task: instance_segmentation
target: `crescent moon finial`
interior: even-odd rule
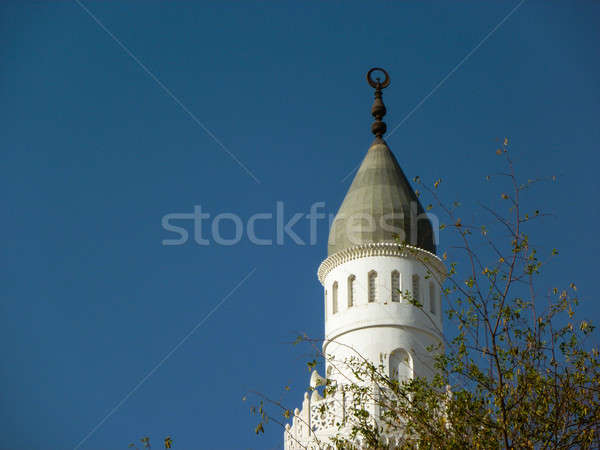
[[[371,113],[375,120],[371,127],[371,131],[377,138],[381,139],[387,128],[385,123],[382,120],[386,113],[386,108],[382,99],[382,90],[390,85],[390,77],[386,70],[376,67],[369,70],[367,74],[367,81],[371,87],[375,88],[375,99],[372,106]],[[383,82],[380,81],[380,77],[376,77],[374,81],[372,77],[373,72],[382,72],[385,76]]]
[[[388,87],[390,83],[390,78],[388,72],[382,68],[376,67],[369,70],[367,74],[367,80],[370,86],[376,89],[382,89]],[[373,72],[382,72],[385,76],[384,82],[380,82],[380,78],[378,76],[374,81],[371,76]]]

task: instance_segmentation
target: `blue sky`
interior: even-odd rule
[[[286,383],[293,387],[287,397],[290,407],[299,406],[308,380],[304,353],[289,344],[299,330],[318,337],[323,331],[322,292],[315,270],[326,255],[327,222],[319,222],[316,244],[310,246],[306,219],[294,229],[307,245],[285,239],[282,245],[255,246],[244,238],[238,245],[162,245],[163,240],[175,237],[160,226],[164,214],[193,212],[195,204],[212,215],[231,213],[245,219],[256,213],[275,213],[277,200],[283,202],[287,219],[295,213],[308,213],[311,203],[324,202],[326,211],[335,213],[352,179],[341,180],[362,160],[370,142],[372,91],[363,78],[370,66],[383,66],[391,73],[392,84],[385,92],[388,129],[404,121],[388,141],[409,179],[416,175],[428,181],[443,177],[446,198],[462,200],[467,216],[477,214],[478,203],[498,196],[482,179],[498,169],[497,143],[508,135],[517,170],[524,177],[558,175],[558,182],[533,191],[527,203],[553,213],[539,228],[538,242],[560,248],[562,258],[546,272],[548,285],[575,281],[584,300],[595,296],[598,208],[600,69],[598,55],[600,3],[526,1],[501,23],[519,2],[258,2],[45,2],[3,2],[0,6],[0,134],[2,141],[0,191],[3,207],[0,287],[0,346],[2,354],[0,419],[1,449],[75,448],[90,449],[123,448],[147,434],[156,449],[164,437],[171,434],[176,448],[241,449],[282,448],[282,431],[271,425],[263,437],[253,435],[254,419],[240,398],[251,388],[278,397]],[[80,5],[84,5],[153,75],[149,75]],[[257,222],[257,236],[274,237],[273,222]],[[582,315],[598,317],[600,307],[591,300],[582,306]],[[198,121],[252,172],[252,177],[206,132]],[[232,224],[223,220],[222,234],[231,237]],[[171,354],[174,347],[199,324],[192,335]],[[168,360],[145,378],[169,354]]]

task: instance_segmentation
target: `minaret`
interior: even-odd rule
[[[344,361],[359,356],[384,367],[388,374],[401,380],[416,376],[430,377],[433,373],[433,357],[426,347],[442,343],[441,297],[439,283],[445,272],[444,264],[435,255],[436,249],[432,225],[410,184],[384,139],[386,125],[382,120],[386,113],[381,91],[390,85],[389,75],[384,69],[374,68],[367,73],[367,80],[375,90],[375,98],[371,112],[375,120],[370,129],[375,137],[346,195],[331,227],[328,244],[328,255],[318,268],[318,277],[324,288],[325,334],[323,352],[327,359],[325,377],[338,384],[355,382]],[[293,450],[299,440],[287,436],[304,436],[304,445],[311,449],[310,436],[326,441],[327,437],[338,433],[331,425],[344,419],[343,410],[328,414],[327,418],[317,417],[318,403],[325,401],[315,390],[311,395],[306,394],[302,411],[297,410],[292,427],[286,429],[286,449]],[[383,73],[384,80],[371,78],[374,72]],[[315,386],[320,377],[313,372],[311,387]],[[422,308],[412,305],[411,299],[417,299]],[[338,406],[344,399],[337,399]]]

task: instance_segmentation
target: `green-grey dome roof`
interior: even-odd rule
[[[403,242],[434,253],[436,249],[434,240],[432,224],[426,216],[423,208],[394,156],[383,139],[377,137],[369,149],[343,201],[330,230],[328,246],[328,255],[360,244],[386,242]]]

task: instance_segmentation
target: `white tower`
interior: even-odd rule
[[[323,352],[327,357],[325,377],[338,385],[355,381],[344,361],[354,357],[364,358],[378,366],[382,365],[389,375],[403,379],[419,376],[430,377],[433,373],[433,357],[426,347],[442,343],[441,299],[439,281],[445,274],[444,265],[436,255],[433,227],[392,152],[382,138],[387,126],[381,120],[386,113],[381,90],[389,85],[389,76],[384,70],[375,68],[370,70],[366,77],[376,93],[371,115],[376,117],[371,129],[376,138],[369,149],[337,214],[330,231],[327,257],[318,268],[318,277],[324,287],[325,337]],[[322,444],[338,432],[337,423],[344,423],[345,413],[344,398],[323,398],[316,390],[305,396],[301,411],[296,409],[291,426],[285,426],[285,449],[290,450],[298,448],[319,448],[314,442],[316,437]],[[385,80],[372,80],[371,75],[375,71],[383,72]],[[318,383],[320,376],[313,372],[311,388]],[[408,299],[417,299],[423,308],[415,307]],[[321,413],[323,402],[328,403],[327,414]]]

